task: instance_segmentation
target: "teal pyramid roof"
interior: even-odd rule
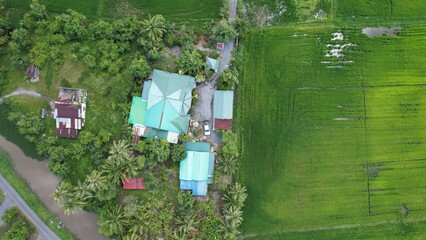
[[[186,132],[188,127],[189,119],[188,112],[191,106],[192,100],[192,91],[195,87],[195,79],[189,76],[166,72],[159,70],[154,70],[152,81],[148,94],[147,107],[147,116],[145,119],[144,125],[146,126],[174,132]]]

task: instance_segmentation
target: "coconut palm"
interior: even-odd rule
[[[235,206],[231,206],[229,209],[225,210],[224,214],[225,216],[225,220],[230,222],[237,226],[239,226],[241,223],[243,219],[242,218],[242,213],[241,208]]]
[[[244,206],[244,203],[247,197],[246,190],[246,188],[239,183],[237,181],[230,189],[230,190],[223,195],[223,199],[225,200],[224,205],[225,209],[229,209],[232,206],[238,207],[240,208]]]
[[[130,145],[125,142],[127,141],[121,140],[120,140],[117,142],[114,141],[109,152],[110,156],[115,158],[124,159],[129,158],[131,155]]]
[[[176,224],[178,227],[178,231],[184,234],[185,235],[191,232],[196,230],[196,226],[200,223],[192,216],[191,217],[183,218],[177,217],[176,220]]]
[[[63,181],[59,186],[57,186],[55,191],[53,195],[54,201],[57,203],[59,203],[66,200],[68,198],[73,195],[72,190],[73,192],[73,188],[71,184],[67,182]]]
[[[105,188],[106,184],[106,177],[100,172],[96,170],[93,170],[89,176],[87,176],[86,181],[85,180],[88,190],[94,191]]]
[[[162,38],[164,33],[166,32],[166,23],[164,17],[161,15],[156,15],[152,17],[150,15],[148,19],[143,20],[141,24],[142,30],[141,32],[153,41],[155,41]]]
[[[120,163],[120,159],[118,158],[109,157],[103,165],[102,168],[102,170],[106,177],[108,181],[115,185],[119,184],[122,177],[121,169],[122,167]]]
[[[99,231],[108,237],[114,235],[122,234],[124,231],[125,227],[128,223],[127,219],[124,215],[123,211],[121,207],[114,207],[109,209],[105,212],[105,213],[101,215],[99,222],[100,229]]]
[[[82,210],[83,206],[84,208],[85,203],[84,201],[78,198],[69,198],[65,204],[63,205],[64,211],[64,212],[66,215],[75,214],[77,211]]]
[[[233,175],[238,167],[239,163],[239,162],[236,156],[234,156],[234,155],[226,153],[219,157],[218,164],[218,168],[224,172],[224,173],[229,175]]]
[[[219,231],[221,232],[223,239],[235,240],[238,234],[240,233],[235,224],[229,221],[225,221],[227,220],[220,222],[222,223],[219,227]]]

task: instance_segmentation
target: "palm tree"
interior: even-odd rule
[[[121,207],[114,207],[109,209],[105,212],[106,213],[101,215],[99,222],[100,229],[99,231],[108,237],[114,235],[122,234],[124,231],[125,227],[128,223],[127,219],[124,215],[123,211]]]
[[[177,217],[176,220],[176,224],[178,227],[178,231],[182,233],[185,235],[191,232],[196,230],[196,226],[200,223],[192,216],[191,217],[183,218]]]
[[[120,182],[121,177],[122,179],[120,159],[116,158],[109,157],[103,165],[102,168],[102,170],[109,182],[110,182],[114,185],[118,185]]]
[[[149,18],[142,21],[141,26],[142,26],[142,30],[141,32],[147,36],[153,41],[155,41],[162,38],[163,35],[166,31],[166,26],[164,17],[161,15],[156,15],[152,17],[150,15]]]
[[[87,176],[86,181],[85,180],[88,189],[92,191],[96,191],[96,190],[105,188],[106,184],[106,177],[102,175],[102,173],[96,170],[93,170],[89,176]]]
[[[233,175],[238,167],[239,163],[237,157],[231,154],[223,154],[223,155],[219,157],[218,166],[218,168],[224,172],[224,173],[229,175]]]
[[[121,140],[120,140],[117,142],[114,141],[109,152],[109,153],[111,157],[115,157],[121,159],[125,159],[130,157],[131,155],[130,145],[125,142],[127,141]]]
[[[183,233],[177,230],[176,229],[173,233],[173,235],[171,237],[172,239],[177,240],[186,240],[188,239],[186,235],[186,234]]]
[[[65,204],[63,205],[64,211],[64,212],[66,215],[75,214],[77,211],[82,210],[83,206],[84,208],[85,203],[84,201],[78,198],[69,198]]]
[[[225,220],[230,222],[234,224],[235,226],[239,226],[241,223],[243,219],[242,217],[242,213],[241,208],[233,206],[232,205],[229,209],[225,210],[224,214],[225,216]]]
[[[143,238],[137,235],[138,234],[134,232],[129,234],[128,234],[123,237],[122,239],[125,240],[143,240]]]
[[[219,231],[221,232],[222,236],[224,239],[235,240],[238,234],[240,233],[236,226],[231,222],[225,220],[225,221],[220,222],[222,223],[219,227]]]
[[[53,195],[54,201],[57,203],[59,203],[66,200],[68,198],[73,195],[72,190],[73,192],[73,188],[71,184],[67,182],[63,181],[59,186],[57,186],[55,191]]]
[[[224,205],[225,209],[229,209],[232,206],[238,207],[240,208],[244,206],[244,203],[247,197],[246,190],[246,188],[239,183],[238,182],[233,185],[230,190],[223,195],[224,201],[225,199]]]

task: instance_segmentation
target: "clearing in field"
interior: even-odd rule
[[[249,197],[244,212],[243,231],[246,237],[270,239],[282,239],[284,233],[303,231],[295,235],[286,236],[286,239],[340,239],[346,234],[363,238],[374,236],[379,230],[369,225],[380,223],[382,233],[391,233],[387,229],[394,229],[395,238],[408,235],[416,239],[426,234],[426,190],[425,186],[426,166],[426,44],[426,26],[403,25],[396,36],[381,36],[370,38],[362,33],[362,28],[354,27],[338,28],[330,24],[313,24],[306,26],[254,30],[249,33],[245,43],[243,80],[239,90],[240,100],[239,125],[241,129],[242,159],[240,179],[248,188]],[[365,229],[311,235],[311,230],[327,229],[336,226],[352,229],[357,226]],[[419,222],[411,225],[397,225],[399,220]],[[393,228],[393,224],[403,227]]]

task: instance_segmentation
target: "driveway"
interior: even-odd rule
[[[6,210],[14,205],[18,207],[23,213],[33,224],[37,229],[39,235],[39,239],[46,240],[60,240],[60,238],[47,226],[45,224],[29,206],[25,202],[21,197],[0,173],[0,186],[3,190],[5,195],[5,199],[4,203],[0,207],[0,215],[3,215]]]
[[[199,98],[195,109],[193,118],[197,121],[210,120],[211,126],[213,123],[213,118],[212,114],[213,110],[213,96],[216,89],[216,83],[217,79],[222,72],[229,67],[230,62],[232,57],[232,51],[234,47],[235,37],[226,42],[224,48],[220,54],[221,61],[217,72],[213,74],[213,76],[205,82],[200,84],[197,86],[198,94]],[[237,8],[238,0],[229,0],[230,7],[230,11],[228,19],[230,21],[235,21],[237,17]],[[212,139],[215,145],[221,145],[221,139],[219,135],[214,131],[212,131]]]

